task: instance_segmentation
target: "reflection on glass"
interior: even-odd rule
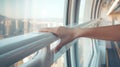
[[[50,66],[52,67],[65,67],[64,55],[62,55],[62,57],[58,59],[55,63]]]
[[[84,22],[84,16],[83,18],[84,14],[85,2],[85,0],[81,0],[80,5],[79,9],[80,7],[79,12],[79,22],[80,24]]]
[[[83,67],[84,62],[84,58],[83,53],[84,55],[83,50],[84,50],[83,46],[86,46],[82,44],[85,44],[86,40],[82,39],[81,38],[78,42],[77,48],[78,50],[77,54],[78,52],[78,59],[79,57],[78,61],[79,59],[78,65],[79,63],[80,67]],[[84,14],[85,10],[84,12],[85,6],[85,0],[81,0],[79,10],[79,24],[82,24],[84,21]]]
[[[13,1],[9,0],[1,0],[0,3],[0,39],[3,39],[9,37],[16,36],[21,34],[25,34],[30,32],[37,31],[42,28],[46,27],[50,27],[61,26],[63,25],[64,17],[64,11],[65,1],[63,0],[51,0],[53,1],[49,0],[11,0]],[[57,61],[58,63],[53,64],[52,67],[59,67],[57,66],[63,67],[64,65],[64,58],[62,57]],[[25,58],[23,62],[23,60],[18,62],[18,63],[15,64],[15,67],[19,66],[19,65],[24,63],[24,61],[26,61],[32,57],[30,55],[29,57]],[[63,66],[60,66],[61,65]]]

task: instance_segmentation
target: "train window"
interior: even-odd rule
[[[0,5],[0,39],[2,39],[18,35],[24,34],[35,31],[39,30],[41,28],[45,27],[49,27],[62,26],[64,23],[65,11],[64,7],[67,6],[67,5],[65,0],[11,0],[13,1],[9,0],[1,0]],[[58,61],[54,63],[51,67],[64,67],[64,60],[65,62],[63,55]],[[27,60],[26,58],[23,62],[23,60],[16,64],[14,65],[16,66],[20,65],[22,63]]]
[[[80,40],[78,42],[79,45],[77,45],[76,49],[77,49],[77,57],[78,59],[77,59],[78,62],[77,63],[79,67],[84,67],[84,66],[87,67],[90,66],[88,65],[89,59],[88,59],[89,53],[88,52],[90,51],[90,44],[91,44],[91,41],[89,39],[86,39],[86,38],[80,38]],[[92,7],[92,1],[89,0],[81,0],[81,2],[80,2],[80,7],[79,7],[80,9],[79,9],[79,24],[81,24],[87,22],[87,21],[91,20],[90,16],[91,16],[91,7]],[[86,57],[87,57],[87,58]],[[88,66],[87,65],[88,65]]]
[[[77,53],[78,57],[77,55],[78,61],[77,59],[78,63],[77,61],[78,66],[83,67],[83,60],[84,62],[83,55],[83,48],[81,47],[84,47],[80,44],[84,44],[83,38],[82,40],[81,38],[78,42],[78,44],[76,48],[77,48]],[[85,11],[84,7],[85,9],[85,0],[81,0],[79,10],[79,17],[78,21],[79,19],[79,24],[82,24],[85,20],[84,15]]]
[[[79,19],[78,19],[80,24],[83,23],[84,19],[84,16],[83,18],[84,14],[85,2],[85,0],[83,1],[81,0],[80,6],[79,9]]]

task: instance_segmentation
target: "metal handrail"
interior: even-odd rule
[[[37,33],[29,33],[31,34],[22,35],[16,37],[8,38],[1,40],[0,43],[1,44],[0,47],[0,66],[5,67],[6,67],[20,60],[34,52],[37,51],[42,48],[48,45],[57,39],[53,34],[49,33],[41,33],[43,34]],[[26,45],[26,41],[30,43],[28,43]],[[27,36],[29,35],[29,37]],[[36,40],[37,39],[39,40]]]

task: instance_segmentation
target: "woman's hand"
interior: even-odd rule
[[[52,33],[61,39],[61,41],[57,47],[55,48],[55,52],[59,51],[60,48],[66,44],[72,41],[76,38],[75,35],[74,30],[75,32],[74,28],[60,27],[55,27],[53,28],[45,28],[40,30],[40,32],[51,32]]]

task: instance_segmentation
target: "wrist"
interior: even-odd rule
[[[91,31],[91,29],[85,28],[74,28],[74,38],[84,37],[88,37]]]
[[[84,29],[78,28],[74,28],[73,31],[74,38],[77,38],[85,36],[84,35]]]

